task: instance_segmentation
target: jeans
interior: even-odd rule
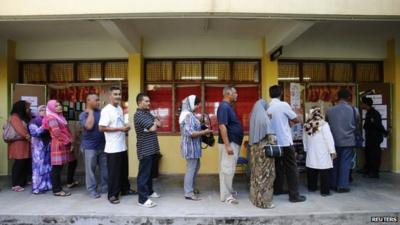
[[[332,189],[341,188],[349,188],[349,177],[351,166],[352,160],[355,153],[353,147],[336,147],[337,157],[333,162],[333,168],[331,172],[330,181],[330,186]]]
[[[200,167],[200,159],[198,158],[196,159],[186,159],[187,165],[184,181],[184,187],[185,197],[191,197],[194,195],[195,181],[197,175]]]
[[[86,187],[88,191],[88,192],[92,194],[97,193],[97,187],[98,187],[95,174],[96,172],[96,167],[100,168],[99,169],[100,175],[100,192],[105,193],[107,193],[108,189],[108,180],[107,161],[107,157],[103,150],[99,150],[83,149],[85,164],[85,174]]]

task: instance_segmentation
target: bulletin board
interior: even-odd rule
[[[37,110],[37,107],[41,105],[45,105],[47,100],[47,89],[46,85],[23,84],[16,83],[18,84],[12,84],[12,103],[14,103],[20,100],[25,100],[30,102],[31,104],[31,108],[33,111]]]

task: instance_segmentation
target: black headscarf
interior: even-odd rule
[[[25,101],[22,100],[15,102],[13,105],[10,115],[15,114],[17,114],[19,118],[28,124],[29,123],[31,118],[29,114],[27,112],[28,103]]]

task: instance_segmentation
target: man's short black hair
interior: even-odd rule
[[[269,90],[269,94],[271,98],[279,98],[281,96],[282,92],[282,88],[278,85],[274,85],[270,87]]]
[[[139,105],[139,103],[143,101],[144,97],[150,97],[145,93],[139,93],[136,98],[137,105]]]
[[[117,86],[113,86],[109,88],[109,91],[112,92],[115,90],[120,90],[121,92],[121,88]]]
[[[338,92],[338,98],[344,100],[348,100],[350,98],[351,94],[346,88],[341,88]]]
[[[367,105],[371,107],[373,105],[373,101],[372,98],[366,97],[365,96],[362,98],[362,102]]]

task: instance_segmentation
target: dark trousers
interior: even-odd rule
[[[152,174],[152,170],[154,162],[156,156],[154,155],[150,155],[152,156],[147,156],[139,160],[139,169],[137,179],[137,188],[139,197],[138,199],[139,203],[143,204],[144,203],[148,200],[148,196],[149,196],[154,193],[153,192]]]
[[[365,155],[366,163],[365,167],[367,174],[371,174],[375,175],[379,173],[380,166],[381,162],[381,152],[380,143],[370,143],[366,142],[365,151]]]
[[[12,186],[19,186],[23,187],[25,186],[27,182],[27,178],[29,174],[29,171],[31,171],[31,163],[30,159],[15,159],[12,168]]]
[[[74,177],[75,173],[78,163],[78,161],[76,160],[74,161],[72,161],[68,163],[67,174],[67,182],[68,184],[72,184],[74,181]]]
[[[319,169],[307,168],[307,179],[308,189],[311,191],[316,191],[318,188],[318,176],[320,179],[320,193],[323,194],[329,194],[329,179],[330,169]]]
[[[61,174],[63,167],[63,165],[54,165],[53,164],[51,173],[52,189],[53,193],[57,193],[61,191],[62,191]]]
[[[292,145],[288,147],[283,147],[283,157],[275,158],[275,162],[276,176],[274,183],[274,192],[283,192],[284,188],[284,176],[286,175],[287,182],[288,186],[289,196],[290,199],[295,199],[299,197],[298,186],[298,175],[297,164],[295,156],[295,150]]]
[[[122,152],[114,153],[106,153],[107,157],[108,179],[108,198],[114,197],[119,198],[119,194],[128,192],[130,189],[130,184],[128,178],[128,155],[126,150]]]
[[[353,147],[336,147],[337,158],[333,161],[333,169],[331,170],[330,177],[330,188],[334,189],[339,188],[349,188],[349,177],[351,168],[352,160],[354,156],[354,151]]]

